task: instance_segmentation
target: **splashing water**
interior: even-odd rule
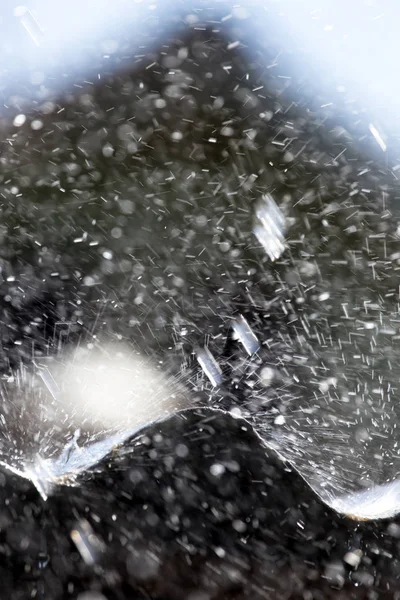
[[[393,399],[396,384],[386,376],[382,365],[391,367],[397,310],[394,300],[382,299],[379,287],[379,277],[389,277],[386,267],[399,259],[388,243],[379,246],[358,214],[333,204],[326,207],[319,216],[324,227],[327,218],[338,219],[339,224],[323,242],[332,244],[343,230],[340,218],[345,220],[349,236],[364,226],[368,246],[357,245],[355,253],[332,261],[331,271],[322,278],[318,274],[318,262],[302,250],[298,252],[299,240],[290,238],[290,221],[269,194],[256,206],[253,234],[261,244],[259,263],[265,259],[279,268],[280,289],[274,299],[250,297],[255,313],[233,315],[230,324],[232,341],[239,348],[226,359],[207,344],[194,352],[200,370],[205,376],[195,385],[209,393],[209,410],[225,411],[219,399],[228,386],[231,398],[240,387],[244,401],[233,412],[250,423],[263,444],[293,466],[322,500],[337,511],[358,519],[386,518],[400,511],[400,491],[397,468],[399,452],[396,439],[399,411]],[[44,499],[49,496],[56,485],[73,484],[78,475],[95,465],[114,449],[150,424],[197,405],[193,400],[193,381],[187,377],[177,380],[162,373],[149,361],[125,347],[105,344],[78,349],[61,357],[38,360],[33,370],[21,369],[1,384],[3,408],[0,448],[0,463],[19,475],[31,479]],[[347,288],[342,302],[343,282],[342,271],[350,262],[357,274],[357,281]],[[280,326],[274,329],[274,313]],[[322,361],[318,347],[324,348]]]
[[[250,387],[249,400],[239,407],[241,416],[250,421],[263,444],[293,466],[322,500],[336,511],[361,520],[391,517],[400,511],[400,479],[397,465],[400,454],[397,438],[397,426],[400,414],[395,398],[397,364],[394,351],[398,310],[395,292],[383,296],[379,282],[385,280],[385,289],[389,289],[398,261],[398,232],[388,233],[389,226],[381,222],[387,213],[380,214],[376,206],[366,214],[336,205],[328,205],[319,217],[328,233],[322,239],[333,256],[330,273],[319,274],[318,261],[304,251],[296,254],[296,244],[304,245],[305,237],[285,241],[288,229],[284,214],[269,194],[257,205],[254,232],[270,262],[280,261],[283,266],[280,271],[285,300],[276,299],[270,304],[260,302],[261,326],[253,317],[254,325],[241,316],[232,325],[235,336],[249,357],[245,364],[241,355],[229,358],[235,388]],[[272,328],[274,309],[284,314],[285,320],[262,345],[263,327]],[[356,250],[349,252],[349,241],[333,252],[336,237],[358,233],[362,243],[350,242]],[[348,227],[343,231],[342,218]],[[374,233],[384,229],[385,235]],[[202,365],[209,379],[209,370]]]
[[[104,345],[93,349],[80,348],[60,359],[44,359],[31,371],[23,369],[2,383],[2,422],[0,446],[0,464],[15,473],[32,481],[45,500],[57,484],[73,484],[78,475],[97,463],[127,439],[138,433],[146,424],[162,420],[185,406],[183,391],[180,385],[170,380],[142,357],[121,346]]]

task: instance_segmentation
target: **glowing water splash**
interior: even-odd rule
[[[366,520],[390,518],[394,516],[400,512],[400,480],[396,480],[389,483],[376,486],[351,494],[340,496],[332,500],[331,505],[337,512],[343,513],[357,520]]]
[[[322,466],[323,462],[317,463],[310,460],[307,464],[304,458],[297,461],[292,458],[288,458],[289,454],[285,448],[282,440],[276,444],[267,439],[255,427],[255,430],[264,446],[275,451],[283,461],[289,462],[322,501],[337,512],[343,514],[352,519],[360,521],[386,519],[391,518],[400,513],[400,478],[386,483],[378,484],[371,482],[369,487],[362,488],[360,483],[357,484],[357,472],[350,472],[348,478],[342,478],[342,473],[334,473],[334,468],[331,476]],[[292,444],[296,444],[296,438],[294,435],[291,440]],[[353,489],[359,487],[354,491],[346,493],[346,489]]]
[[[147,425],[164,419],[180,411],[193,407],[188,394],[140,357],[123,350],[110,347],[95,350],[80,350],[64,358],[63,362],[50,361],[46,364],[38,364],[34,373],[21,371],[2,385],[2,422],[0,446],[0,464],[20,476],[31,480],[45,501],[58,485],[73,485],[78,476],[92,467]],[[361,482],[365,457],[355,454],[348,436],[334,433],[338,423],[334,415],[330,421],[325,416],[318,421],[317,413],[303,409],[292,415],[277,415],[272,411],[268,418],[256,419],[251,424],[264,446],[292,465],[321,499],[335,510],[358,520],[389,518],[400,512],[400,479],[378,484],[380,474],[374,464],[368,462],[368,480]],[[260,345],[250,325],[242,316],[233,322],[233,328],[247,355],[257,356]],[[222,383],[222,370],[218,361],[207,348],[198,351],[198,361],[213,386]],[[86,552],[83,532],[77,529],[71,534],[80,552]],[[264,377],[265,366],[260,373],[260,384],[268,388],[274,379]],[[326,455],[339,458],[339,464],[333,460],[322,460]],[[210,410],[224,412],[211,405]],[[336,385],[334,379],[326,385]],[[305,419],[308,429],[300,422]]]
[[[20,476],[31,480],[45,500],[60,485],[73,485],[78,476],[95,465],[146,426],[193,407],[189,393],[139,356],[121,347],[102,346],[96,349],[78,349],[60,361],[43,359],[32,372],[21,370],[14,377],[2,382],[1,391],[2,403],[0,437],[0,464]],[[390,475],[386,481],[382,479],[381,459],[377,452],[383,438],[378,436],[378,446],[357,448],[352,437],[353,408],[345,402],[329,412],[329,392],[338,385],[336,378],[328,378],[320,384],[322,410],[317,401],[306,405],[297,404],[297,409],[279,415],[274,409],[250,422],[265,447],[275,452],[284,461],[290,463],[323,501],[337,511],[359,520],[387,518],[400,512],[400,480]],[[261,346],[250,324],[242,316],[234,320],[232,327],[250,362],[260,365]],[[198,363],[213,386],[223,384],[222,366],[207,347],[197,353]],[[277,371],[273,377],[265,377],[266,366],[261,366],[258,386],[254,384],[254,393],[261,396],[259,385],[268,397],[275,382],[284,390]],[[74,540],[84,553],[82,532],[76,531]],[[222,412],[218,407],[209,406],[210,410]]]
[[[0,464],[15,473],[32,481],[45,500],[57,484],[73,484],[77,476],[94,465],[126,440],[139,432],[145,425],[159,421],[187,406],[184,394],[178,383],[172,381],[142,357],[120,346],[103,346],[97,349],[78,349],[72,354],[65,356],[62,362],[54,359],[44,359],[31,371],[21,370],[2,384],[1,392],[2,400],[0,439]]]
[[[22,472],[14,469],[16,473],[31,480],[39,492],[42,498],[46,500],[56,486],[61,484],[66,485],[70,485],[74,483],[77,476],[81,473],[100,462],[100,461],[128,438],[138,433],[139,429],[131,431],[122,431],[114,435],[104,437],[101,441],[89,443],[79,446],[76,438],[79,438],[79,430],[72,441],[66,444],[61,453],[53,458],[42,458],[39,453],[33,463],[27,465]]]
[[[357,520],[390,518],[400,512],[400,479],[394,459],[400,456],[396,439],[396,426],[399,416],[396,404],[367,397],[369,402],[353,401],[347,369],[343,373],[334,363],[336,376],[328,375],[326,364],[310,361],[311,352],[304,339],[299,338],[297,352],[293,343],[290,348],[293,356],[284,355],[284,363],[279,353],[265,354],[277,362],[274,368],[262,362],[263,348],[248,321],[241,316],[232,322],[233,333],[247,355],[245,362],[250,368],[247,383],[252,391],[248,397],[251,404],[263,406],[264,402],[272,407],[257,411],[253,408],[247,410],[246,397],[241,397],[240,413],[246,416],[263,445],[277,454],[282,461],[289,463],[297,471],[323,502],[335,510]],[[222,367],[215,356],[203,350],[198,358],[205,375],[213,385],[221,384]],[[370,370],[372,392],[381,396],[382,388],[376,388],[374,372]],[[366,320],[363,330],[375,339],[376,331]],[[232,365],[235,372],[239,372],[244,357],[240,356],[237,363]],[[319,303],[330,299],[325,291],[317,296]],[[270,401],[278,393],[280,410]],[[326,373],[324,378],[316,379],[317,368]],[[312,387],[318,382],[318,391],[312,396]],[[368,389],[368,377],[364,376],[364,390]],[[382,332],[390,331],[382,320]],[[348,306],[346,319],[350,318],[352,309]],[[368,336],[364,333],[362,340],[366,343]],[[390,391],[391,386],[387,384],[385,390]],[[360,323],[354,320],[355,329]]]

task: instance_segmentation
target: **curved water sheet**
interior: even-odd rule
[[[290,453],[282,449],[281,441],[273,445],[260,435],[261,442],[269,449],[273,449],[283,461],[288,461],[301,476],[323,502],[339,513],[343,514],[352,519],[359,521],[386,519],[396,516],[400,511],[400,478],[377,485],[371,481],[365,488],[361,487],[363,481],[360,479],[357,487],[357,477],[353,480],[349,476],[345,482],[338,479],[342,474],[341,470],[333,469],[324,481],[324,475],[329,469],[324,464],[324,455],[319,465],[314,462],[306,464],[304,459],[296,460],[286,458]],[[346,462],[353,467],[353,477],[355,473],[354,466],[351,460]],[[346,493],[345,489],[355,489],[357,490]],[[313,464],[315,468],[315,472],[310,471]],[[337,490],[333,488],[336,482]]]
[[[93,466],[127,439],[138,433],[145,425],[159,421],[186,406],[185,396],[178,382],[169,378],[152,363],[122,345],[107,345],[80,347],[60,358],[48,358],[38,359],[33,370],[22,369],[1,383],[0,464],[17,474],[32,481],[45,500],[57,484],[72,484],[78,474]]]
[[[210,399],[250,422],[264,444],[293,466],[323,501],[337,511],[358,519],[388,518],[400,511],[400,494],[398,428],[400,413],[397,397],[399,373],[399,298],[397,274],[400,262],[400,228],[387,209],[388,198],[384,191],[380,200],[348,197],[342,202],[321,204],[311,188],[296,205],[288,194],[284,199],[267,194],[254,204],[253,238],[258,244],[258,284],[248,288],[253,309],[230,320],[232,344],[221,358],[211,345],[198,351],[197,360],[204,374],[204,386],[211,385]]]
[[[280,290],[278,295],[261,317],[261,325],[254,325],[253,334],[261,338],[264,327],[272,328],[275,320],[280,327],[258,348],[254,347],[253,372],[247,367],[246,376],[251,380],[250,409],[241,413],[250,418],[264,444],[273,449],[285,460],[290,462],[324,502],[339,512],[360,520],[392,517],[400,511],[400,453],[398,432],[400,417],[398,398],[399,366],[399,305],[398,272],[400,261],[400,231],[397,219],[387,210],[388,196],[383,189],[382,199],[369,202],[365,197],[355,201],[349,197],[341,203],[330,203],[315,213],[312,196],[297,213],[296,220],[302,219],[308,231],[300,240],[293,237],[287,222],[279,217],[278,208],[271,198],[264,200],[264,207],[256,211],[254,232],[269,262],[279,259]],[[322,223],[322,232],[308,226],[311,220]],[[284,321],[275,315],[284,312],[287,317]],[[281,234],[286,227],[285,240]]]
[[[397,427],[400,415],[395,398],[397,372],[397,292],[395,286],[398,256],[395,251],[400,245],[396,222],[383,218],[377,210],[355,214],[353,205],[342,207],[332,204],[318,215],[332,256],[326,273],[321,274],[322,256],[311,257],[297,252],[297,239],[293,237],[293,212],[268,194],[255,205],[253,237],[266,261],[260,263],[260,272],[275,269],[280,278],[276,297],[262,305],[259,297],[253,292],[258,319],[249,314],[231,318],[233,337],[241,349],[237,362],[232,355],[227,362],[207,346],[197,350],[197,362],[214,390],[210,395],[210,410],[220,410],[225,407],[218,403],[219,391],[236,381],[242,369],[241,394],[231,394],[241,400],[233,413],[249,421],[266,446],[294,467],[323,501],[337,511],[358,519],[388,518],[400,510]],[[168,377],[147,360],[124,345],[100,344],[81,346],[56,358],[37,358],[34,370],[21,370],[2,384],[1,463],[16,473],[31,480],[45,499],[57,484],[71,484],[78,474],[90,468],[145,426],[192,406],[193,379],[181,381]],[[348,257],[349,243],[333,246],[343,228],[342,221],[348,222],[351,234],[356,221],[362,238],[352,240],[354,249]],[[383,225],[387,230],[385,239],[373,232]],[[310,248],[317,245],[309,233]],[[323,261],[329,255],[322,246]],[[227,378],[227,365],[233,369]]]
[[[25,267],[18,269],[4,261],[2,290],[20,317],[24,311],[39,322],[24,339],[4,310],[4,330],[8,361],[29,358],[33,341],[45,347],[44,312],[30,301],[33,289],[39,301],[51,282],[51,306],[64,298],[55,320],[85,322],[85,329],[96,331],[92,308],[76,309],[76,282],[79,278],[78,300],[87,308],[111,292],[118,300],[118,311],[108,308],[107,327],[140,341],[149,356],[172,356],[174,364],[191,357],[195,347],[206,385],[212,386],[211,407],[228,398],[259,433],[265,444],[294,466],[326,504],[358,518],[384,517],[397,511],[398,449],[399,312],[400,220],[394,209],[399,197],[398,171],[360,157],[359,139],[381,156],[389,147],[378,123],[363,123],[362,112],[339,122],[338,112],[300,79],[291,80],[272,55],[260,64],[260,73],[269,77],[265,91],[260,88],[260,75],[236,56],[230,65],[228,39],[214,52],[208,29],[177,57],[174,43],[172,64],[182,63],[159,79],[165,48],[155,62],[146,59],[146,82],[154,64],[154,81],[144,85],[141,76],[123,76],[111,87],[79,82],[76,103],[51,97],[32,118],[16,114],[12,133],[4,130],[3,164],[9,165],[3,219],[5,257],[15,252]],[[0,458],[11,469],[34,480],[45,497],[54,485],[87,468],[140,427],[186,406],[184,394],[174,398],[176,385],[161,375],[160,387],[140,384],[134,397],[117,390],[127,373],[112,350],[102,373],[82,367],[89,358],[78,355],[38,362],[34,372],[21,370],[2,385],[4,403]],[[240,357],[220,354],[231,325],[242,349]],[[210,90],[204,87],[212,56],[215,72]],[[55,185],[53,161],[69,185]],[[141,372],[142,358],[128,354],[136,366],[129,373]],[[383,509],[380,498],[390,498],[390,504]],[[255,210],[253,230],[249,221],[253,206]],[[145,374],[154,368],[144,362]],[[185,382],[189,395],[193,381]]]

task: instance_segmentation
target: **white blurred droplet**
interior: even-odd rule
[[[16,127],[21,127],[26,121],[26,115],[22,114],[17,114],[13,121],[13,125]]]

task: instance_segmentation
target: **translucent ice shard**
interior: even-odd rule
[[[88,565],[92,565],[96,563],[99,556],[105,549],[104,543],[95,533],[89,522],[85,519],[80,519],[75,525],[74,529],[71,529],[70,536],[83,560]]]
[[[284,242],[285,236],[285,221],[284,216],[272,197],[266,194],[256,208],[256,219],[253,230],[255,236],[264,249],[271,261],[277,260],[285,250],[285,246]]]
[[[210,382],[215,387],[221,384],[222,380],[222,372],[220,367],[215,358],[207,347],[206,347],[197,351],[197,359],[199,364],[203,370]]]
[[[232,325],[233,330],[238,339],[241,343],[249,356],[255,353],[259,349],[260,345],[259,341],[257,337],[244,317],[241,315],[235,319]]]
[[[44,33],[38,22],[32,13],[27,7],[23,6],[18,6],[14,11],[15,16],[19,18],[21,23],[35,44],[39,47],[44,38]]]
[[[385,152],[387,150],[387,146],[381,134],[377,128],[371,123],[370,125],[369,123],[369,129],[371,133],[375,139],[381,149],[381,150]]]

